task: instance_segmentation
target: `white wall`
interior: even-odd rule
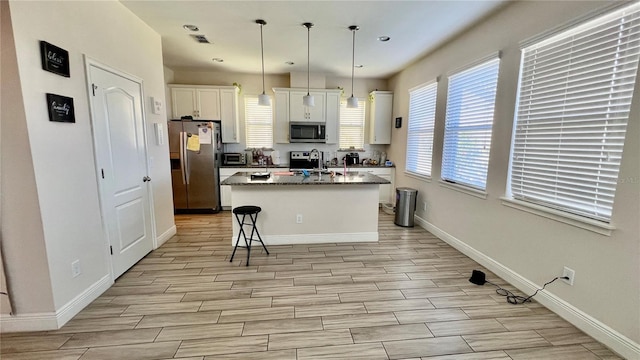
[[[0,205],[2,214],[0,230],[2,250],[5,261],[5,267],[10,286],[9,292],[12,299],[13,313],[46,313],[54,310],[53,297],[41,218],[26,119],[20,83],[8,2],[0,2],[2,43],[0,74],[1,79],[0,106],[0,123],[1,147],[0,151],[1,195]],[[6,303],[2,301],[3,314],[8,313]]]
[[[162,146],[157,146],[153,134],[153,123],[166,121],[166,113],[151,114],[150,96],[161,98],[165,96],[160,36],[117,1],[84,2],[10,1],[10,5],[21,86],[22,94],[41,216],[53,294],[53,308],[58,311],[109,275],[107,249],[101,221],[86,80],[83,55],[109,66],[143,79],[143,87],[148,138],[148,153],[150,162],[157,236],[169,235],[174,227],[167,139]],[[71,77],[66,78],[41,70],[38,40],[44,40],[67,50],[69,54]],[[68,96],[74,99],[76,122],[72,124],[49,122],[44,98],[47,92]],[[74,279],[71,275],[71,262],[80,259],[82,274]],[[7,266],[26,259],[7,254]],[[10,272],[9,276],[10,286],[17,282],[11,278],[17,276],[28,278],[29,272],[20,275]],[[24,240],[20,237],[4,238],[4,242],[15,244]],[[16,292],[16,302],[19,309],[25,294]],[[24,308],[22,312],[36,311]]]
[[[390,79],[390,87],[395,92],[394,115],[406,118],[402,128],[394,130],[389,156],[397,160],[396,186],[408,186],[418,189],[419,210],[423,201],[427,202],[427,212],[420,210],[416,214],[440,230],[512,271],[517,275],[539,285],[561,274],[564,265],[576,270],[575,285],[571,287],[562,283],[556,283],[545,290],[606,326],[601,329],[606,334],[612,328],[613,335],[625,337],[638,354],[640,338],[640,283],[639,278],[640,234],[640,156],[638,144],[640,136],[640,87],[636,86],[635,100],[630,118],[612,219],[617,228],[609,237],[505,206],[500,199],[505,193],[520,57],[519,42],[603,6],[605,2],[583,1],[557,2],[523,1],[515,2],[459,37],[420,60]],[[447,73],[498,50],[502,51],[487,185],[488,199],[482,199],[439,186],[447,88]],[[409,89],[422,83],[433,80],[441,74],[443,80],[439,83],[434,144],[432,182],[426,182],[404,175],[405,160]]]

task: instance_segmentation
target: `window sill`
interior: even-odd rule
[[[607,236],[611,236],[615,226],[591,219],[538,205],[518,200],[502,197],[501,196],[502,204],[509,207],[560,222],[600,234]]]
[[[430,176],[422,175],[406,171],[405,170],[404,174],[409,177],[429,183],[430,183],[432,179]]]
[[[460,184],[452,183],[447,182],[439,179],[440,186],[476,197],[483,199],[486,199],[488,195],[486,191],[476,189],[466,186]]]

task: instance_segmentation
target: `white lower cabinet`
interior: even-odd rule
[[[219,176],[221,182],[234,174],[238,172],[264,172],[266,168],[258,167],[252,167],[250,168],[220,168]],[[230,210],[232,205],[231,202],[232,195],[231,194],[231,185],[220,185],[221,203],[223,210]],[[288,168],[268,168],[268,172],[272,173],[277,172],[284,171],[288,171]]]
[[[221,185],[220,187],[221,205],[224,210],[227,210],[231,208],[231,185]],[[220,178],[220,182],[227,179],[232,175],[239,171],[241,171],[244,169],[234,168],[220,168],[220,172],[219,174]]]
[[[379,204],[388,203],[395,203],[395,199],[392,200],[394,188],[393,184],[394,180],[394,167],[379,167],[375,168],[359,167],[357,168],[348,168],[348,171],[361,172],[367,172],[380,177],[391,182],[390,184],[381,184],[379,188]],[[336,167],[334,168],[329,168],[330,171],[340,172],[344,171],[342,167],[340,168]]]

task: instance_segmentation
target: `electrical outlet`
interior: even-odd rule
[[[75,260],[71,265],[72,272],[72,276],[75,277],[76,277],[81,274],[80,263],[80,261],[79,260]]]
[[[425,211],[427,211],[427,205],[426,201],[422,203],[423,207],[422,205],[422,210]]]
[[[564,282],[572,286],[573,286],[575,277],[575,271],[565,266],[563,270],[562,278],[563,277],[567,277],[570,279],[562,279]]]
[[[299,224],[303,223],[303,218],[302,214],[297,214],[296,217],[296,223]]]

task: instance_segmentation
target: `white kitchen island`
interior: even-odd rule
[[[316,174],[306,177],[301,175],[281,176],[272,174],[268,179],[251,179],[251,172],[239,172],[224,180],[221,184],[231,186],[232,208],[245,205],[254,205],[262,208],[257,221],[258,229],[265,244],[271,245],[337,242],[363,242],[378,241],[378,222],[379,188],[380,184],[389,184],[389,180],[367,173],[348,173],[347,176],[339,175],[332,178],[327,174],[320,175]],[[240,229],[233,215],[233,232],[232,245],[236,240]]]

